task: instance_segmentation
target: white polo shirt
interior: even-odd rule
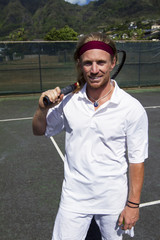
[[[125,205],[128,191],[127,177],[128,161],[131,163],[142,163],[148,156],[148,122],[146,112],[140,103],[134,98],[118,87],[116,82],[113,80],[115,84],[115,88],[113,93],[111,99],[102,105],[95,111],[93,104],[88,98],[86,94],[86,84],[81,91],[76,94],[70,94],[64,98],[62,102],[57,106],[49,110],[47,117],[47,123],[46,136],[51,136],[57,134],[63,130],[66,131],[65,147],[64,178],[60,206],[69,211],[90,214],[117,214],[121,212]]]

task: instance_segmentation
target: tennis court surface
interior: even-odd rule
[[[32,118],[38,103],[38,95],[26,95],[24,96],[10,96],[0,98],[0,132],[1,136],[0,141],[0,230],[0,240],[50,240],[54,221],[58,207],[60,197],[63,174],[63,163],[62,158],[50,138],[33,136],[32,131]],[[135,236],[132,240],[160,240],[160,165],[159,161],[160,149],[160,88],[150,89],[145,90],[129,91],[131,95],[135,96],[142,104],[146,109],[149,120],[149,157],[145,164],[145,178],[141,201],[140,219],[135,228]],[[86,240],[100,240],[99,233],[93,224],[87,236]],[[64,133],[54,137],[58,147],[64,155]],[[124,236],[124,240],[130,240],[129,236]]]

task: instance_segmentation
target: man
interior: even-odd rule
[[[35,135],[42,135],[51,136],[57,134],[63,130],[66,130],[66,150],[64,166],[64,178],[60,206],[55,223],[52,240],[81,240],[85,239],[93,215],[100,229],[103,240],[120,240],[124,231],[133,229],[139,217],[139,206],[144,174],[144,161],[147,157],[148,139],[148,123],[146,113],[144,109],[138,101],[119,88],[115,80],[110,79],[110,74],[115,66],[117,58],[117,51],[114,43],[104,35],[99,33],[94,33],[85,36],[80,40],[75,51],[74,58],[77,64],[78,78],[81,88],[77,93],[72,93],[64,97],[58,87],[53,90],[45,91],[41,96],[39,100],[39,106],[33,118],[33,131]],[[53,104],[48,107],[44,106],[43,99],[46,94]],[[129,167],[129,183],[127,183],[127,175]]]

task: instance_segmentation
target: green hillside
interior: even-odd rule
[[[62,0],[0,0],[0,39],[7,39],[6,37],[13,31],[19,28],[24,28],[27,35],[27,39],[36,39],[43,38],[47,32],[51,30],[54,27],[58,29],[63,27],[67,25],[75,30],[78,34],[85,33],[91,31],[96,31],[102,26],[109,27],[115,24],[122,24],[126,21],[143,20],[157,20],[160,15],[160,0],[102,0],[96,1],[84,6],[80,6],[71,4]]]

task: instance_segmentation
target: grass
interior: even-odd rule
[[[123,89],[130,93],[137,93],[152,92],[160,92],[160,86],[154,86],[152,87],[147,87],[133,88],[125,88]]]

